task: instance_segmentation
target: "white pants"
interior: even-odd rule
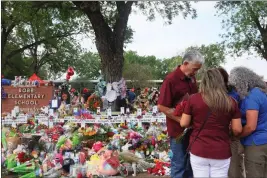
[[[228,172],[230,164],[230,158],[228,159],[221,159],[223,160],[213,159],[203,158],[192,154],[191,152],[190,155],[190,160],[193,172],[194,178],[210,178],[208,177],[217,178],[227,178],[228,176]]]

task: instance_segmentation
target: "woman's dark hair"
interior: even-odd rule
[[[229,75],[227,71],[223,68],[221,67],[219,67],[217,68],[223,77],[225,85],[229,93],[230,92],[235,88],[233,86],[229,85],[228,86],[229,79]]]
[[[218,67],[218,69],[223,77],[225,85],[226,86],[228,86],[229,76],[229,75],[225,69],[221,67]]]

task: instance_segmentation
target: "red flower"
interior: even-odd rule
[[[74,93],[76,91],[73,87],[70,92]]]
[[[19,154],[18,152],[17,158],[20,163],[23,163],[30,160],[30,158],[28,158],[25,152],[20,152]]]
[[[83,93],[86,93],[90,91],[86,88],[84,88],[83,91]]]

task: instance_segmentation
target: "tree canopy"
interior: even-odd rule
[[[224,44],[226,44],[231,54],[235,54],[239,56],[245,52],[251,52],[252,49],[257,52],[261,57],[267,61],[267,2],[265,1],[219,1],[215,6],[218,10],[218,15],[223,16],[223,20],[222,23],[223,27],[226,31],[226,33],[221,35],[224,39]]]
[[[81,49],[80,45],[76,39],[76,35],[84,32],[88,27],[85,23],[87,19],[83,19],[81,12],[77,11],[70,14],[68,9],[65,9],[72,3],[66,2],[62,2],[62,8],[60,9],[46,8],[34,5],[34,2],[18,1],[1,1],[1,40],[2,70],[5,76],[13,77],[15,75],[31,75],[33,72],[37,74],[47,76],[46,72],[48,69],[50,74],[56,74],[67,69],[68,65],[72,65],[75,60],[79,58],[79,54],[81,53]]]
[[[160,14],[166,21],[166,22],[170,24],[173,18],[181,13],[185,18],[190,14],[193,18],[196,17],[196,11],[191,6],[190,2],[184,1],[128,1],[106,1],[102,2],[98,1],[73,1],[77,8],[81,10],[87,16],[90,21],[93,31],[94,31],[96,47],[99,53],[101,60],[101,70],[106,80],[111,82],[115,81],[119,81],[122,76],[122,72],[124,63],[124,58],[123,54],[125,41],[128,34],[130,38],[132,33],[129,33],[128,19],[131,12],[137,9],[147,16],[149,20],[153,20],[156,13]]]
[[[122,76],[134,80],[143,80],[164,79],[167,74],[175,69],[182,61],[182,54],[166,59],[159,59],[154,56],[142,56],[133,51],[124,52],[125,44],[130,43],[133,39],[134,30],[128,24],[128,18],[130,13],[138,11],[147,16],[147,20],[154,20],[157,14],[163,17],[164,23],[171,24],[173,18],[178,15],[186,16],[196,17],[196,12],[189,2],[176,1],[172,2],[166,1],[148,1],[144,2],[140,1],[115,2],[99,1],[47,2],[49,1],[31,2],[13,2],[3,1],[1,9],[2,30],[1,39],[2,47],[1,51],[2,57],[2,70],[5,76],[12,78],[16,75],[25,75],[29,76],[34,72],[40,76],[47,78],[65,72],[68,66],[73,66],[80,78],[97,79],[100,73],[104,74],[107,81],[118,81]],[[224,61],[224,54],[223,47],[216,44],[190,48],[198,48],[204,55],[206,59],[206,66],[217,66]],[[98,53],[89,52],[82,49],[76,37],[81,34],[84,35],[93,34]]]

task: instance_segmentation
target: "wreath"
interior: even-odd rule
[[[103,103],[101,98],[95,94],[93,94],[88,98],[87,103],[88,107],[90,111],[96,112],[98,107],[102,107]]]

